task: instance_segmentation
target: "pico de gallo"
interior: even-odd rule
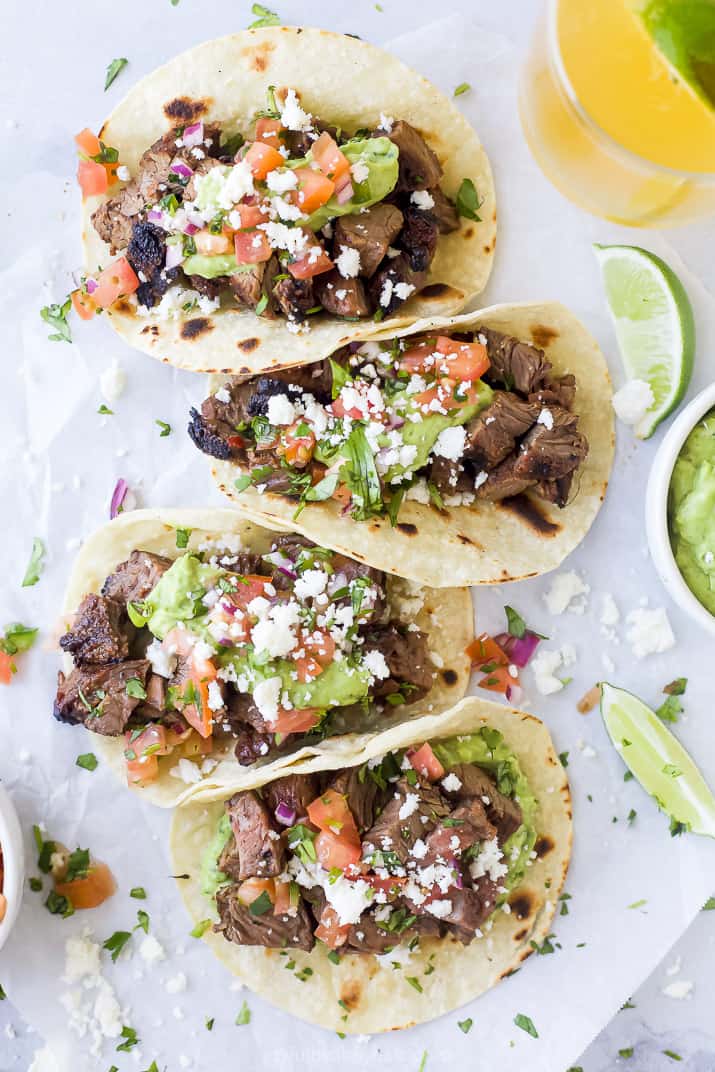
[[[536,802],[515,756],[499,731],[483,726],[477,733],[419,744],[340,771],[287,775],[257,789],[237,793],[226,802],[203,858],[201,872],[202,893],[214,903],[219,917],[214,929],[236,944],[310,951],[321,942],[335,964],[343,954],[387,954],[404,945],[413,952],[424,938],[452,936],[465,945],[482,936],[488,919],[524,877],[534,845]]]
[[[40,826],[33,826],[33,832],[37,854],[37,867],[40,875],[30,880],[30,887],[37,892],[43,891],[45,878],[50,880],[50,888],[45,901],[45,906],[50,913],[66,918],[78,910],[88,910],[99,906],[116,892],[116,882],[108,865],[95,859],[88,850],[78,847],[72,851],[59,841],[47,838]]]
[[[369,713],[388,713],[422,698],[432,688],[434,671],[425,636],[414,624],[401,621],[385,574],[293,535],[277,536],[267,554],[241,550],[235,536],[220,544],[189,551],[187,530],[177,530],[177,539],[186,549],[175,560],[137,549],[107,577],[100,592],[86,595],[59,643],[74,663],[70,674],[60,673],[53,714],[62,722],[83,725],[94,732],[123,739],[128,783],[140,788],[156,781],[163,769],[188,783],[201,780],[232,747],[239,763],[246,765],[271,757],[297,741],[355,727]]]

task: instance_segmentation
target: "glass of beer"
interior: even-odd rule
[[[564,195],[594,214],[628,226],[659,227],[684,222],[715,211],[715,0],[549,0],[521,75],[519,102],[523,129],[532,153],[546,175]]]

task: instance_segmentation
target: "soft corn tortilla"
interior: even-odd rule
[[[381,716],[366,716],[363,724],[352,724],[352,732],[308,746],[296,744],[295,750],[256,766],[242,767],[233,755],[233,740],[228,738],[223,750],[212,754],[220,762],[192,786],[170,772],[187,752],[178,750],[166,757],[159,757],[159,780],[137,791],[149,801],[165,808],[180,804],[190,794],[221,796],[225,786],[237,787],[252,783],[258,767],[270,778],[285,768],[308,771],[324,764],[326,755],[338,766],[348,762],[355,752],[369,746],[380,730],[447,709],[464,696],[469,680],[469,661],[464,652],[474,634],[471,598],[467,589],[454,588],[448,591],[420,589],[406,581],[389,577],[388,596],[395,615],[407,623],[413,621],[429,636],[429,649],[436,668],[434,686],[427,696],[414,704],[391,708]],[[135,548],[175,558],[184,552],[176,547],[176,528],[191,529],[188,550],[197,550],[208,541],[219,541],[229,535],[239,535],[243,549],[268,552],[274,532],[245,519],[237,509],[143,509],[122,514],[95,532],[85,542],[75,561],[62,609],[66,615],[75,612],[85,594],[99,592],[105,579]],[[125,739],[93,734],[92,749],[126,782]],[[64,673],[72,671],[72,656],[64,655]]]
[[[362,127],[377,127],[381,114],[406,120],[421,132],[443,165],[442,190],[454,199],[463,179],[472,178],[481,201],[480,222],[462,218],[460,231],[440,236],[425,290],[413,296],[389,322],[346,322],[326,315],[311,318],[311,330],[297,335],[287,331],[285,318],[267,319],[235,306],[207,315],[192,313],[189,318],[164,320],[138,315],[135,306],[123,300],[107,313],[112,326],[128,344],[176,367],[196,371],[249,373],[277,365],[291,365],[323,357],[352,339],[368,337],[387,323],[399,328],[418,317],[455,314],[483,290],[491,269],[496,239],[495,193],[489,161],[476,133],[452,101],[394,57],[365,41],[323,30],[292,27],[275,27],[246,31],[204,43],[180,55],[139,82],[111,114],[100,131],[100,139],[119,150],[119,159],[133,174],[143,152],[171,127],[199,120],[220,122],[225,129],[246,131],[255,112],[264,107],[269,85],[296,89],[306,110],[351,132]],[[108,248],[91,225],[91,215],[108,194],[84,201],[82,224],[85,270],[90,273],[112,260]]]
[[[389,751],[423,741],[476,732],[485,724],[500,731],[516,756],[538,802],[536,856],[521,885],[509,893],[510,914],[497,909],[491,931],[464,947],[455,938],[423,940],[401,973],[394,970],[389,959],[366,955],[345,956],[337,966],[331,963],[322,944],[309,953],[290,950],[297,971],[309,965],[313,972],[304,983],[286,968],[279,950],[239,946],[208,929],[203,938],[218,958],[251,989],[282,1010],[336,1032],[363,1034],[403,1028],[440,1016],[474,999],[519,967],[548,934],[569,864],[572,834],[570,793],[566,774],[556,755],[545,724],[526,713],[473,697],[465,699],[447,713],[398,726],[370,740],[347,760],[325,755],[316,769],[332,769],[346,764],[357,765]],[[175,813],[170,838],[174,874],[189,876],[176,881],[193,922],[209,917],[210,905],[200,892],[200,862],[223,808],[223,799],[212,803],[190,804]],[[423,992],[419,994],[404,980],[405,973],[420,979]],[[264,770],[253,781],[254,788],[271,779]],[[429,963],[435,970],[424,974]]]
[[[495,306],[449,319],[422,320],[405,329],[382,332],[381,339],[424,333],[462,331],[481,325],[504,332],[543,348],[556,374],[573,373],[578,381],[573,411],[579,415],[579,430],[589,439],[590,451],[574,482],[571,501],[562,509],[528,493],[500,503],[476,502],[470,506],[437,508],[414,501],[403,501],[395,528],[386,517],[359,522],[341,514],[342,506],[334,500],[307,504],[294,521],[297,502],[272,492],[261,493],[251,486],[239,494],[233,482],[245,469],[233,462],[212,461],[212,472],[221,490],[239,503],[243,512],[261,523],[291,528],[318,542],[382,569],[434,587],[501,583],[535,576],[556,568],[585,537],[605,497],[614,452],[614,421],[611,403],[612,389],[605,358],[588,330],[566,307],[555,302]],[[226,377],[212,376],[208,386],[213,393],[221,386]]]

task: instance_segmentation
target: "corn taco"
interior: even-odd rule
[[[288,1013],[342,1033],[370,1033],[406,1027],[441,1015],[470,1001],[511,973],[546,939],[565,878],[571,851],[571,806],[567,779],[544,724],[529,714],[470,697],[442,716],[429,716],[382,733],[349,759],[327,758],[310,773],[259,774],[252,784],[211,803],[189,803],[175,813],[171,835],[172,862],[181,895],[197,928],[216,956],[250,988]]]
[[[213,458],[213,471],[221,490],[238,502],[245,513],[266,524],[285,525],[377,567],[433,586],[492,584],[536,575],[557,567],[585,536],[603,501],[612,464],[614,440],[611,387],[605,358],[587,329],[562,305],[552,303],[496,306],[450,319],[423,321],[367,341],[355,341],[324,360],[250,377],[212,376],[209,397],[192,413],[188,432],[198,448]]]
[[[389,576],[298,536],[267,531],[230,509],[141,511],[124,513],[89,537],[76,560],[65,601],[64,667],[59,676],[53,714],[61,723],[84,726],[93,733],[92,747],[131,786],[159,805],[170,806],[189,795],[251,780],[257,769],[311,769],[326,753],[340,761],[368,743],[376,732],[428,713],[447,709],[465,694],[470,666],[465,651],[473,632],[471,600],[466,589],[432,590]]]
[[[491,168],[478,137],[452,101],[388,53],[356,38],[313,29],[273,27],[246,31],[196,46],[140,81],[112,113],[97,136],[87,129],[78,136],[83,207],[84,279],[72,298],[77,312],[86,318],[105,310],[113,327],[129,344],[181,369],[244,372],[326,356],[351,340],[379,330],[382,322],[400,325],[417,317],[455,313],[484,288],[492,263],[497,227]]]

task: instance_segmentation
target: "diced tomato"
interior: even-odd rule
[[[318,829],[346,839],[360,847],[360,838],[355,821],[345,796],[332,789],[327,789],[325,793],[315,799],[307,808],[307,813],[310,820]]]
[[[316,440],[315,434],[304,422],[296,421],[281,432],[277,451],[278,455],[285,458],[286,462],[297,468],[304,468],[312,458]],[[303,430],[299,432],[301,425]]]
[[[329,633],[320,630],[316,630],[311,633],[305,634],[301,637],[301,646],[306,652],[310,653],[323,668],[327,667],[333,660],[335,649],[335,642]]]
[[[350,869],[356,869],[360,863],[362,852],[360,844],[355,845],[345,837],[322,830],[315,839],[315,847],[318,860],[323,867],[327,870],[338,868],[343,871]]]
[[[350,930],[350,925],[341,925],[337,913],[330,905],[326,905],[322,911],[319,924],[315,931],[316,938],[323,942],[331,949],[336,949],[344,944]]]
[[[217,669],[212,660],[199,657],[187,631],[176,628],[171,630],[165,638],[163,644],[169,648],[174,650],[188,660],[189,678],[193,686],[196,702],[186,703],[181,709],[183,717],[203,738],[208,738],[212,733],[214,716],[219,717],[209,706],[209,685],[217,679]]]
[[[247,442],[244,437],[238,434],[236,434],[228,437],[227,442],[228,446],[233,450],[245,447]]]
[[[220,255],[230,252],[232,245],[232,240],[229,234],[223,233],[215,234],[208,230],[203,230],[197,232],[193,237],[198,254],[206,256]]]
[[[465,381],[474,381],[480,378],[490,365],[486,347],[480,343],[469,343],[464,341],[454,340],[446,336],[437,336],[437,351],[446,356],[449,368],[448,376],[453,379]]]
[[[167,755],[171,750],[167,735],[167,730],[163,725],[156,723],[150,723],[136,738],[131,731],[125,735],[126,743],[126,750],[134,752],[138,758],[148,755]]]
[[[298,188],[288,192],[287,198],[298,207],[304,214],[309,215],[328,202],[335,190],[335,183],[326,177],[321,171],[310,168],[297,168],[294,172],[298,180]]]
[[[55,882],[55,891],[58,895],[68,897],[75,909],[91,909],[101,904],[114,894],[116,890],[116,885],[113,875],[106,864],[97,862],[92,864],[86,876],[67,882]]]
[[[455,397],[456,382],[448,378],[443,378],[426,390],[414,395],[415,402],[419,407],[429,408],[432,402],[437,400],[442,409],[449,411],[477,404],[479,400],[479,390],[471,385],[465,390],[460,384],[459,397]]]
[[[265,231],[261,230],[243,230],[235,232],[234,239],[236,259],[239,264],[252,264],[268,261],[272,255],[273,251]]]
[[[306,279],[330,270],[333,266],[333,262],[322,247],[318,253],[310,255],[306,253],[297,260],[287,265],[288,270],[293,277],[297,279]],[[318,248],[315,245],[313,249]]]
[[[340,149],[335,141],[328,132],[323,132],[311,147],[312,158],[323,174],[336,183],[350,172],[350,162]]]
[[[282,141],[280,135],[285,130],[280,120],[261,117],[256,121],[255,136],[255,140],[269,145],[276,149],[280,148]]]
[[[260,575],[251,575],[249,574],[241,577],[236,590],[230,594],[231,601],[240,608],[245,609],[256,597],[265,595],[265,586],[269,583],[270,578]]]
[[[126,257],[120,257],[100,272],[97,278],[97,289],[91,294],[96,306],[103,309],[110,307],[122,296],[126,296],[135,292],[139,286],[139,280]]]
[[[13,674],[15,671],[15,665],[11,656],[4,652],[0,651],[0,684],[8,685],[11,683]]]
[[[482,633],[465,649],[465,653],[470,659],[473,668],[480,670],[484,673],[488,673],[492,668],[509,666],[509,659],[507,655],[495,640],[486,633]]]
[[[141,787],[150,784],[156,780],[159,774],[158,757],[155,755],[149,755],[126,760],[127,774],[127,781],[129,785]]]
[[[236,206],[235,211],[239,213],[241,229],[248,229],[255,228],[260,223],[264,223],[269,219],[265,204],[257,203],[242,203]]]
[[[295,660],[295,665],[298,681],[302,684],[316,679],[324,670],[323,666],[314,659],[310,657],[306,657]]]
[[[506,694],[510,688],[521,685],[518,676],[512,676],[507,667],[499,666],[493,669],[484,677],[477,682],[478,686],[486,690]]]
[[[445,769],[433,751],[429,743],[425,742],[419,749],[414,749],[408,750],[407,755],[414,769],[429,781],[434,782],[444,777]]]
[[[342,398],[339,394],[327,407],[335,417],[341,418],[348,416],[354,419],[361,419],[365,417],[364,412],[356,406],[346,408]]]
[[[78,288],[71,293],[71,298],[73,307],[81,319],[86,320],[92,319],[96,313],[96,305],[91,296],[80,288]]]
[[[95,161],[80,159],[78,164],[77,177],[84,198],[97,195],[107,192],[109,184],[109,178],[105,166]]]
[[[275,896],[274,903],[274,915],[297,915],[297,908],[291,904],[290,882],[280,881],[276,880],[274,884],[274,892]]]
[[[399,359],[399,367],[411,373],[421,373],[434,371],[435,367],[435,360],[433,357],[436,348],[433,343],[421,342],[403,352]]]
[[[256,877],[250,877],[242,882],[238,891],[238,899],[243,904],[249,906],[253,903],[260,897],[262,893],[266,892],[274,905],[276,898],[275,883],[272,878],[263,879]]]
[[[99,155],[101,151],[101,147],[99,139],[89,128],[84,128],[79,134],[75,136],[75,142],[81,154],[87,157]]]
[[[253,141],[244,158],[248,163],[254,178],[264,180],[269,172],[285,166],[285,159],[277,149],[263,141]]]
[[[289,710],[279,708],[276,720],[270,724],[274,731],[283,735],[300,732],[305,732],[315,727],[320,721],[316,708],[295,709]]]

